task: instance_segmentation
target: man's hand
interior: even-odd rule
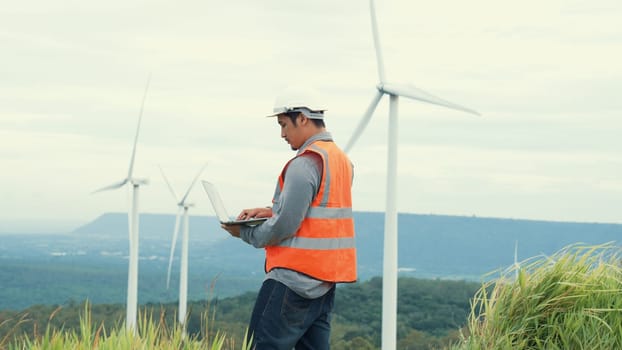
[[[272,209],[269,207],[264,207],[262,208],[258,208],[246,209],[242,210],[240,214],[238,215],[236,219],[239,220],[245,220],[255,218],[260,218],[271,217],[272,215]]]
[[[272,216],[272,209],[269,207],[265,207],[261,208],[243,209],[236,219],[237,220],[244,220],[256,218],[263,218]],[[238,238],[240,237],[241,224],[221,224],[221,228],[228,232],[231,236]]]
[[[225,224],[221,224],[221,228],[222,228],[228,232],[231,236],[238,238],[240,237],[240,233],[241,225],[237,224],[231,224],[229,225]]]

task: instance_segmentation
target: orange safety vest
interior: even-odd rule
[[[306,215],[296,233],[291,237],[277,244],[265,247],[266,251],[266,272],[276,268],[286,268],[305,274],[319,280],[330,282],[355,282],[357,278],[356,265],[356,254],[351,194],[352,174],[352,165],[346,155],[332,141],[316,141],[309,145],[299,156],[307,152],[312,152],[319,155],[324,163],[319,191],[314,198]],[[281,194],[289,161],[279,176],[275,199]]]

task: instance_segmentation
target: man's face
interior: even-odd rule
[[[303,145],[305,140],[302,132],[302,128],[297,124],[295,125],[290,117],[284,114],[278,116],[277,119],[281,129],[281,136],[284,140],[290,144],[292,150],[297,150]],[[295,118],[299,121],[300,116],[299,115]]]

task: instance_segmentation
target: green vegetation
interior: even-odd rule
[[[420,349],[442,348],[460,340],[458,328],[465,326],[470,308],[470,300],[481,284],[461,281],[425,280],[402,277],[399,281],[398,342],[399,349],[415,348]],[[380,345],[381,305],[382,281],[379,277],[368,281],[349,285],[340,285],[337,292],[332,327],[331,348],[335,350],[358,349],[378,349]],[[41,339],[41,333],[63,337],[69,337],[66,344],[75,344],[84,325],[79,315],[86,309],[84,303],[70,302],[62,306],[34,306],[22,311],[0,311],[0,345],[15,344],[16,339]],[[204,340],[206,323],[213,330],[226,337],[224,349],[232,348],[230,344],[242,344],[245,331],[255,298],[255,293],[246,293],[241,296],[190,303],[186,325],[189,338],[199,342]],[[94,304],[89,307],[90,311],[88,321],[94,325],[95,332],[101,327],[100,338],[104,328],[117,339],[128,336],[122,334],[125,306],[116,304]],[[177,303],[165,304],[148,304],[140,307],[141,315],[159,315],[156,326],[149,326],[165,338],[161,342],[174,341]],[[151,337],[134,341],[150,341]],[[148,334],[143,329],[138,334]]]
[[[126,298],[127,278],[127,260],[114,261],[110,259],[75,257],[66,257],[61,260],[52,258],[46,259],[0,260],[0,310],[22,310],[33,305],[66,304],[87,299],[94,304],[111,304],[123,302]],[[237,295],[242,291],[255,290],[261,284],[263,276],[248,276],[232,273],[223,276],[197,263],[192,267],[198,271],[211,271],[189,275],[189,300],[203,300],[209,292],[222,298]],[[176,279],[171,280],[171,288],[165,289],[166,273],[166,262],[161,266],[146,264],[140,265],[139,288],[139,300],[167,303],[177,301]],[[210,291],[210,283],[215,280],[219,281],[216,288]]]
[[[511,271],[495,284],[486,284],[475,296],[467,330],[471,334],[454,350],[519,349],[622,349],[622,270],[620,262],[619,248],[611,245],[589,247],[571,246],[550,257],[531,261],[519,268],[516,281],[515,270]]]
[[[188,336],[180,325],[174,325],[168,328],[161,316],[157,324],[151,315],[141,314],[136,332],[127,329],[123,326],[114,328],[108,333],[102,322],[98,327],[91,322],[91,311],[88,303],[85,303],[85,310],[80,316],[79,329],[58,329],[48,325],[42,335],[35,333],[31,335],[23,334],[15,337],[13,341],[8,341],[8,334],[0,340],[0,349],[4,349],[5,343],[9,350],[29,349],[33,350],[56,349],[111,349],[115,350],[122,349],[205,349],[217,350],[230,349],[249,349],[247,342],[245,338],[240,346],[236,347],[234,341],[223,334],[218,333],[211,335],[208,321],[204,323],[203,332],[201,337]],[[204,319],[209,319],[205,314]],[[54,317],[53,313],[50,318]],[[21,322],[25,322],[22,318]]]
[[[489,350],[494,349],[622,349],[622,267],[619,247],[607,244],[598,246],[570,246],[549,257],[533,258],[503,272],[500,278],[482,285],[463,281],[426,280],[406,278],[399,279],[398,324],[398,349],[416,349]],[[185,332],[175,321],[176,304],[149,304],[141,306],[138,334],[125,331],[123,320],[125,309],[123,305],[78,303],[72,302],[62,306],[35,306],[20,312],[0,310],[0,349],[131,349],[138,348],[161,349],[242,349],[246,347],[245,330],[256,293],[246,293],[241,296],[190,303]],[[368,281],[339,287],[334,312],[331,348],[335,350],[359,349],[364,350],[379,349],[380,342],[382,279],[375,278]]]

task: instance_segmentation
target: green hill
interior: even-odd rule
[[[465,325],[470,308],[470,299],[481,285],[474,282],[431,280],[408,278],[400,278],[399,283],[398,312],[398,339],[403,344],[424,338],[427,343],[434,344],[446,343],[456,337],[456,331]],[[368,343],[378,347],[380,342],[382,279],[374,278],[369,281],[339,286],[337,293],[334,312],[332,341],[334,349],[352,349],[352,343]],[[214,298],[209,301],[193,302],[189,304],[188,333],[199,335],[204,326],[202,318],[206,312],[213,317],[212,330],[220,330],[240,342],[249,318],[256,293],[249,292],[238,296],[226,298]],[[38,330],[40,332],[48,325],[57,329],[62,328],[66,331],[78,330],[80,315],[85,310],[82,303],[71,302],[63,305],[33,306],[20,311],[0,311],[0,341],[8,334],[12,336],[23,333],[31,335]],[[121,304],[96,304],[91,306],[93,324],[98,325],[103,323],[107,329],[121,326],[125,313],[125,306]],[[173,325],[177,303],[148,304],[141,307],[141,311],[153,314],[155,319],[164,318],[166,324]]]
[[[0,309],[20,310],[35,304],[64,304],[72,301],[88,299],[95,303],[125,303],[127,276],[127,215],[123,213],[104,214],[70,233],[57,235],[15,234],[3,234],[0,246]],[[570,244],[578,242],[593,245],[619,240],[622,235],[622,224],[557,222],[433,215],[399,214],[399,259],[400,277],[433,278],[480,281],[487,272],[512,266],[514,257],[514,244],[518,242],[518,261],[542,254],[549,255]],[[190,222],[189,275],[189,300],[205,300],[208,294],[223,298],[257,290],[263,278],[263,250],[253,248],[230,236],[220,228],[214,217],[193,217]],[[142,304],[172,302],[177,299],[179,268],[179,243],[173,264],[170,289],[166,289],[166,278],[174,219],[174,215],[142,214],[141,221],[138,301]],[[382,259],[384,214],[369,212],[354,212],[357,238],[359,279],[363,282],[382,274]],[[208,290],[214,280],[218,282],[214,290]]]

